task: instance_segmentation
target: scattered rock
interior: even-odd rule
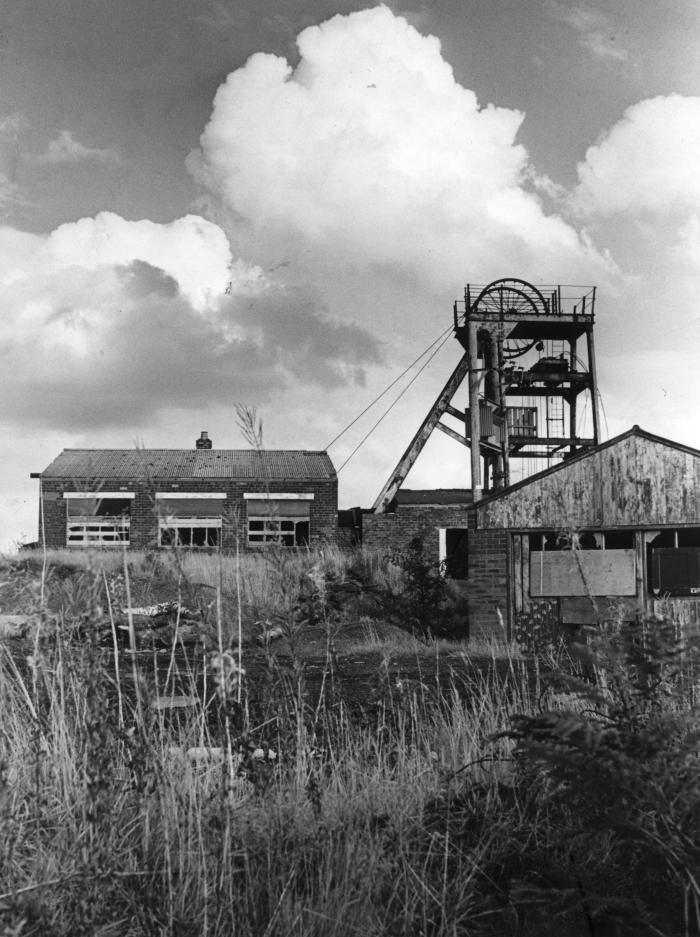
[[[179,709],[193,708],[200,705],[200,701],[197,697],[191,696],[171,696],[167,697],[160,697],[153,702],[152,707],[157,711],[167,711]]]
[[[168,615],[177,615],[178,613],[182,616],[189,617],[194,614],[192,611],[176,602],[164,602],[142,607],[123,607],[121,610],[122,614],[143,617],[152,619],[158,617]]]
[[[31,616],[25,615],[0,614],[0,638],[18,638],[25,637],[33,624]]]
[[[123,607],[116,623],[119,634],[128,642],[130,627],[134,628],[137,648],[142,649],[161,647],[171,647],[175,642],[179,645],[193,645],[204,642],[205,636],[201,615],[175,602],[165,602],[155,605],[140,607]]]
[[[268,625],[256,639],[258,643],[264,646],[285,636],[285,629],[280,625]]]

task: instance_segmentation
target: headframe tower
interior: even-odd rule
[[[511,484],[515,464],[519,461],[525,475],[599,443],[598,399],[594,344],[595,288],[554,285],[534,285],[520,279],[504,278],[488,284],[466,284],[463,297],[454,303],[454,333],[465,352],[376,500],[373,511],[385,512],[434,429],[439,429],[469,448],[473,496],[477,501],[483,491]],[[464,381],[468,382],[467,407],[462,409],[452,403]],[[463,428],[459,432],[441,420],[446,414],[459,420]],[[592,434],[582,435],[586,414],[590,406]]]

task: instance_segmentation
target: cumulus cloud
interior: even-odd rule
[[[636,214],[647,211],[665,214],[672,210],[700,209],[700,98],[674,94],[645,100],[628,108],[623,117],[590,148],[578,169],[579,183],[574,194],[574,204],[583,214],[601,216],[625,212]]]
[[[578,169],[579,182],[571,196],[571,205],[621,260],[623,275],[608,314],[597,319],[602,381],[609,387],[608,410],[616,430],[623,429],[618,414],[630,414],[626,424],[635,421],[650,429],[697,446],[700,438],[700,425],[694,405],[700,391],[696,370],[686,349],[694,349],[700,341],[700,322],[694,301],[700,290],[700,185],[697,168],[700,163],[700,98],[674,94],[641,101],[634,105],[590,147]]]
[[[228,239],[219,226],[197,215],[187,215],[168,224],[158,224],[148,220],[128,221],[113,213],[103,212],[92,218],[86,218],[59,226],[48,237],[45,250],[51,263],[61,267],[77,266],[91,270],[103,265],[127,264],[135,260],[142,260],[162,270],[174,279],[183,295],[198,310],[204,309],[225,292],[229,280],[232,257]],[[252,267],[247,273],[253,281],[260,273]],[[245,271],[238,269],[239,276],[245,277]]]
[[[196,179],[246,225],[256,242],[276,243],[297,254],[355,268],[383,268],[416,278],[433,291],[462,283],[467,266],[485,279],[511,268],[541,280],[562,275],[585,281],[607,269],[607,261],[561,217],[546,214],[539,196],[531,190],[527,153],[516,137],[524,115],[514,109],[480,105],[474,92],[458,84],[435,36],[423,36],[404,19],[383,6],[339,17],[302,31],[297,40],[300,60],[295,69],[282,57],[259,53],[227,78],[216,94],[210,120],[188,164]]]
[[[673,333],[686,328],[689,305],[700,289],[700,263],[697,256],[700,243],[700,184],[697,168],[700,163],[700,97],[687,97],[675,94],[644,100],[628,108],[620,120],[604,133],[578,166],[579,181],[571,197],[571,203],[578,214],[602,236],[606,237],[613,251],[625,259],[624,303],[634,312],[636,331],[641,339],[653,337],[657,344]],[[664,327],[659,329],[658,311],[663,309]]]
[[[4,259],[0,288],[3,316],[0,322],[0,353],[3,363],[0,385],[6,406],[22,422],[74,430],[122,425],[141,426],[167,407],[199,408],[240,399],[264,401],[301,377],[310,386],[334,387],[348,381],[362,381],[364,366],[381,361],[378,345],[359,328],[330,321],[312,294],[288,290],[265,279],[257,268],[239,262],[231,264],[230,250],[223,232],[210,222],[192,215],[167,225],[130,221],[108,214],[62,226],[46,237],[0,228],[0,255]]]
[[[92,161],[104,163],[119,163],[120,157],[116,150],[109,148],[94,148],[86,146],[75,139],[69,130],[63,128],[55,138],[49,141],[46,152],[33,157],[35,162],[47,164],[73,164],[88,161]]]

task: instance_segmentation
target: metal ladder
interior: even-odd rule
[[[565,421],[564,402],[561,396],[546,397],[546,414],[547,436],[563,438],[566,434]],[[562,355],[566,356],[567,350],[567,344],[563,341],[552,340],[551,345],[551,357],[558,357]]]

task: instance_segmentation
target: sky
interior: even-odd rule
[[[205,428],[218,448],[244,447],[236,406],[256,408],[268,448],[324,449],[405,368],[450,326],[453,304],[468,283],[515,276],[532,282],[597,285],[596,347],[605,439],[634,425],[700,449],[698,354],[700,317],[700,8],[694,0],[439,0],[375,5],[338,0],[149,0],[0,0],[0,392],[2,421],[0,550],[37,537],[38,481],[32,480],[63,448],[190,447]],[[449,337],[424,371],[414,370],[328,449],[340,473],[340,506],[371,504],[459,358],[461,347]],[[431,440],[407,480],[410,487],[468,486],[468,450],[442,436]],[[412,377],[416,380],[354,455],[357,446]]]

